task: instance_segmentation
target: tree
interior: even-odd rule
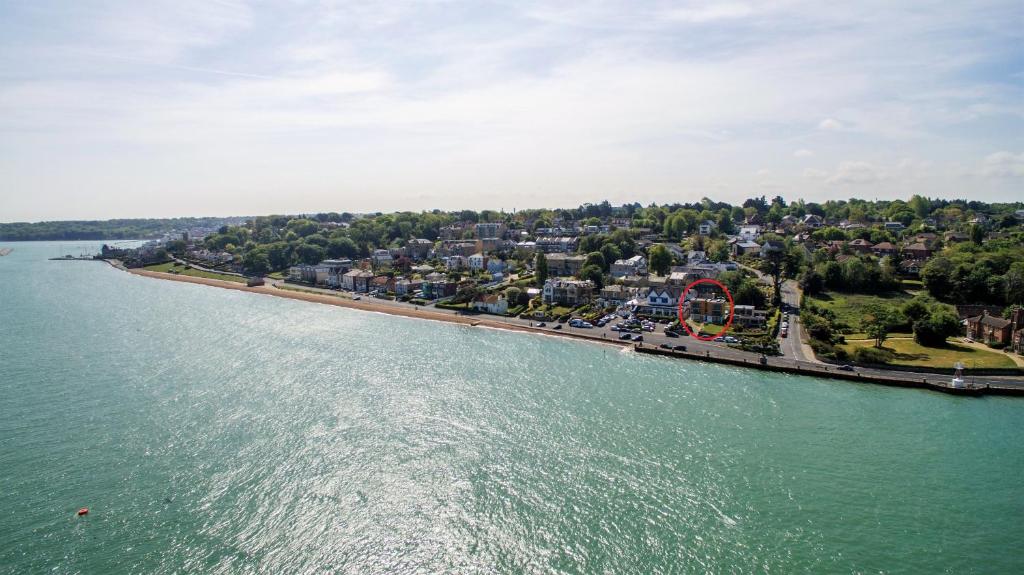
[[[970,230],[970,235],[972,243],[976,245],[981,245],[983,241],[985,233],[984,228],[979,225],[973,225]]]
[[[649,267],[656,275],[667,275],[672,263],[672,257],[670,251],[664,246],[659,244],[651,247],[648,255]]]
[[[877,304],[872,304],[864,307],[864,316],[861,322],[862,329],[869,337],[875,340],[875,348],[881,348],[892,326],[897,320],[896,313],[888,306]]]
[[[951,274],[951,262],[947,259],[943,257],[936,257],[931,260],[925,265],[920,274],[923,283],[929,294],[933,297],[940,300],[944,300],[948,298],[952,292],[953,288],[953,284]]]
[[[261,249],[256,249],[248,251],[243,258],[243,266],[247,273],[258,276],[262,276],[268,272],[270,268],[270,263],[267,253]]]
[[[525,302],[519,301],[526,295],[520,288],[512,286],[506,289],[505,292],[505,296],[511,306],[520,305]]]
[[[961,324],[955,314],[942,306],[937,306],[928,317],[919,319],[913,323],[914,340],[923,346],[936,347],[944,345],[947,338],[957,335],[961,332]]]
[[[612,263],[622,258],[622,253],[618,246],[612,243],[605,243],[599,250],[604,259],[605,265],[604,269],[607,271]]]
[[[583,267],[580,273],[580,279],[589,280],[594,283],[595,287],[600,290],[603,286],[603,282],[604,278],[602,270],[597,266],[593,265]]]
[[[356,243],[351,239],[347,237],[337,237],[330,239],[327,245],[327,252],[330,257],[335,258],[341,257],[350,258],[358,257],[359,249]]]
[[[802,274],[799,281],[800,287],[803,292],[810,295],[818,294],[823,290],[824,284],[824,277],[812,268],[808,268]]]
[[[595,266],[602,270],[608,269],[603,255],[599,250],[588,254],[585,258],[583,265],[584,267],[589,266]]]
[[[323,260],[326,252],[322,247],[312,244],[304,244],[299,245],[296,251],[299,260],[303,263],[310,265],[316,264]]]
[[[535,265],[535,275],[538,287],[542,287],[547,279],[549,274],[548,266],[546,257],[543,252],[539,252],[536,254]]]

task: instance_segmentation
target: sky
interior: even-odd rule
[[[111,1],[6,0],[0,4],[0,221],[400,210],[571,207],[587,202],[687,203],[704,197],[733,202],[760,195],[817,201],[851,198],[908,198],[911,194],[992,201],[1024,200],[1024,4],[1013,1],[699,2],[581,1],[576,2],[403,0],[380,2],[193,0]]]

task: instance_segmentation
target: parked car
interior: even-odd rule
[[[355,301],[357,301],[361,300],[361,296],[354,296],[352,299]]]
[[[672,349],[672,346],[670,344],[664,343],[659,345],[659,348],[670,350]]]
[[[561,330],[562,328],[562,324],[557,324],[551,329],[557,330]]]
[[[732,336],[725,336],[724,341],[727,343],[740,343],[740,340]]]
[[[679,336],[680,335],[673,331],[667,331],[666,330],[665,335],[670,338],[678,338]]]
[[[633,336],[629,333],[622,333],[619,337],[620,340],[628,340],[632,339]]]
[[[855,371],[855,370],[852,365],[844,364],[838,367],[839,370],[848,371]]]
[[[611,330],[616,332],[620,331],[620,327],[617,325],[615,325],[610,328]]]
[[[787,338],[787,330],[783,329],[780,333],[780,336],[783,338]]]
[[[546,327],[547,324],[544,322],[540,322],[536,324],[536,327]]]
[[[633,335],[632,340],[632,341],[636,342],[640,342],[644,341],[644,339],[643,335]]]
[[[724,336],[718,336],[713,339],[714,342],[725,342],[726,340]]]
[[[687,351],[687,347],[684,345],[676,345],[672,347],[673,351]]]

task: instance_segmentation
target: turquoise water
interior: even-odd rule
[[[849,384],[639,356],[604,346],[401,318],[130,275],[96,262],[47,262],[59,248],[43,244],[1,244],[16,250],[0,260],[0,568],[1,573],[408,573],[696,573],[1024,573],[1024,449],[1024,401],[1011,398],[957,398],[929,392]]]

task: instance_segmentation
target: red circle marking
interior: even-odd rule
[[[679,299],[678,306],[678,318],[680,323],[690,336],[702,341],[710,341],[726,332],[732,324],[734,317],[734,303],[730,292],[722,283],[716,280],[707,278],[703,278],[694,281],[687,285]],[[683,308],[686,295],[691,288],[699,283],[709,283],[718,287],[723,290],[727,298],[729,305],[729,314],[727,322],[721,332],[703,338],[692,330],[683,317]]]

